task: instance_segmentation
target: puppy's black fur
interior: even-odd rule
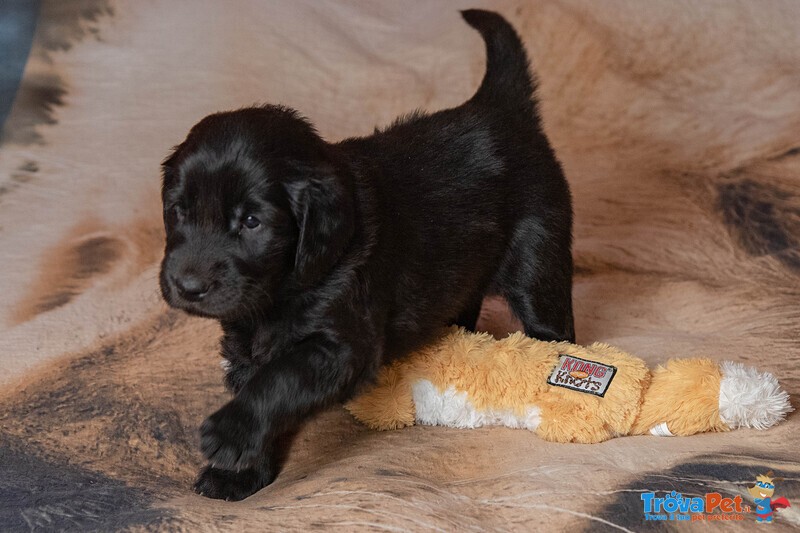
[[[230,365],[225,381],[236,396],[201,425],[201,449],[211,464],[200,473],[195,489],[213,498],[243,499],[275,478],[294,432],[315,412],[351,397],[385,363],[434,338],[443,326],[454,323],[473,329],[485,294],[503,295],[529,335],[544,340],[573,340],[570,193],[561,169],[541,127],[533,97],[533,86],[523,45],[511,26],[496,13],[469,9],[462,15],[483,36],[487,51],[487,73],[475,96],[459,107],[431,114],[413,113],[374,135],[330,144],[321,139],[310,124],[293,110],[277,106],[256,107],[211,115],[199,122],[163,165],[163,201],[167,241],[160,279],[165,301],[194,314],[219,319],[223,328],[222,353]]]

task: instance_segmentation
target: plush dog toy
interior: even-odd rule
[[[494,425],[530,429],[546,440],[561,442],[598,443],[617,436],[649,434],[664,436],[682,436],[711,431],[726,431],[740,427],[765,429],[780,421],[791,409],[788,394],[782,390],[774,376],[734,362],[718,363],[705,358],[674,359],[651,371],[642,360],[606,344],[598,343],[583,347],[567,343],[543,342],[515,333],[502,340],[453,328],[439,341],[383,369],[375,385],[350,402],[346,407],[359,420],[374,429],[394,429],[415,424],[438,425],[466,428]]]

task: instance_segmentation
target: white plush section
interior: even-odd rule
[[[232,365],[228,359],[224,358],[220,360],[220,366],[225,373],[229,372],[232,367]]]
[[[781,388],[776,378],[771,374],[767,372],[762,373],[751,367],[746,367],[740,363],[725,361],[720,366],[723,376],[720,386],[719,408],[721,420],[733,429],[739,427],[755,428],[761,430],[766,429],[784,419],[786,414],[794,409],[790,405],[788,393]]]
[[[492,425],[500,425],[512,428],[537,429],[541,421],[541,410],[535,406],[528,407],[524,415],[518,416],[508,409],[478,411],[467,397],[467,392],[458,392],[452,385],[441,393],[430,381],[422,379],[414,383],[412,387],[412,394],[416,412],[415,416],[417,423],[425,425],[437,425],[461,428],[474,428]]]
[[[651,435],[665,437],[671,437],[676,436],[668,429],[667,422],[662,423],[657,425],[651,428],[649,431]]]

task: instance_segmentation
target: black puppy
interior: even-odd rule
[[[195,315],[217,318],[223,327],[222,352],[228,363],[226,383],[236,396],[201,425],[201,450],[211,464],[202,470],[194,490],[212,498],[243,499],[273,481],[294,434],[308,417],[334,403],[346,400],[373,378],[381,365],[433,339],[443,326],[454,323],[473,329],[485,294],[503,295],[529,335],[544,340],[573,340],[571,235],[572,217],[569,189],[537,116],[526,54],[514,29],[496,13],[469,9],[462,17],[482,34],[487,46],[487,71],[478,92],[462,106],[428,115],[417,112],[368,137],[327,144],[298,112],[279,106],[256,107],[211,115],[199,122],[163,165],[163,199],[167,241],[160,279],[164,300]]]

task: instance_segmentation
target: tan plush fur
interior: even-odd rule
[[[685,436],[708,431],[729,431],[728,426],[720,420],[719,408],[720,385],[722,377],[718,363],[708,359],[672,359],[663,366],[658,366],[653,372],[651,383],[646,395],[638,417],[631,431],[632,434],[646,434],[653,426],[666,422],[671,433],[680,436]]]
[[[565,343],[550,343],[535,340],[516,333],[497,341],[487,334],[475,334],[454,328],[439,341],[384,369],[375,386],[349,403],[347,409],[359,420],[373,429],[395,429],[415,424],[415,415],[411,386],[420,379],[429,380],[440,392],[452,387],[458,392],[464,392],[477,410],[511,411],[520,416],[533,406],[540,408],[542,419],[535,432],[545,440],[560,442],[597,443],[622,435],[648,433],[651,428],[664,422],[674,435],[689,435],[706,431],[725,431],[729,429],[720,419],[718,407],[721,375],[718,364],[708,359],[671,360],[651,373],[642,360],[606,344],[596,343],[586,347]],[[603,397],[548,384],[547,379],[563,354],[613,366],[617,369],[611,384]]]
[[[544,376],[529,375],[521,368],[518,376],[518,380],[535,379],[545,385],[539,397],[532,397],[531,401],[542,408],[542,421],[537,431],[538,435],[547,440],[563,442],[595,443],[628,433],[634,422],[650,379],[650,372],[643,361],[606,344],[598,343],[585,347],[564,343],[552,345],[555,356],[544,369]],[[600,397],[546,384],[546,378],[555,366],[558,354],[567,354],[617,367],[617,373],[604,397]],[[542,344],[539,340],[527,339],[531,345]]]

